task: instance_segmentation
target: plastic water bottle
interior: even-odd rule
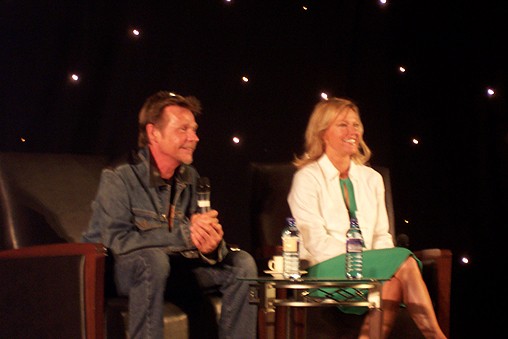
[[[354,217],[350,217],[350,227],[347,232],[346,237],[346,256],[345,261],[346,277],[349,279],[363,279],[363,252],[364,242],[363,237],[361,231],[359,227],[358,220]]]
[[[281,238],[282,238],[283,256],[283,277],[287,279],[297,279],[301,277],[300,270],[300,233],[298,229],[294,218],[288,217],[286,220],[286,225],[283,230]]]

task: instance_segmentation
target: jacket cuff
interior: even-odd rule
[[[206,255],[199,251],[199,255],[203,261],[204,261],[211,265],[214,265],[223,261],[224,257],[227,255],[228,251],[226,244],[224,240],[222,240],[218,246],[216,250],[211,253]]]

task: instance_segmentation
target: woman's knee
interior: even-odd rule
[[[405,262],[406,265],[412,270],[420,271],[419,265],[418,264],[416,260],[413,256],[409,256]]]
[[[396,275],[400,277],[400,275],[408,276],[415,275],[421,275],[420,269],[418,264],[414,257],[410,256],[409,256],[400,267]]]

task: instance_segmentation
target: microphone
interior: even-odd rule
[[[205,213],[209,211],[210,211],[211,207],[210,200],[210,195],[211,189],[210,182],[209,178],[205,177],[201,177],[198,179],[197,186],[197,196],[198,194],[197,202],[200,214],[201,213]]]
[[[396,246],[402,247],[409,248],[409,238],[406,234],[402,233],[398,235],[396,239]]]

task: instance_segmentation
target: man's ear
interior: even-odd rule
[[[147,134],[148,140],[152,143],[156,142],[160,137],[160,130],[157,128],[156,128],[154,124],[150,123],[146,125],[145,128]]]

